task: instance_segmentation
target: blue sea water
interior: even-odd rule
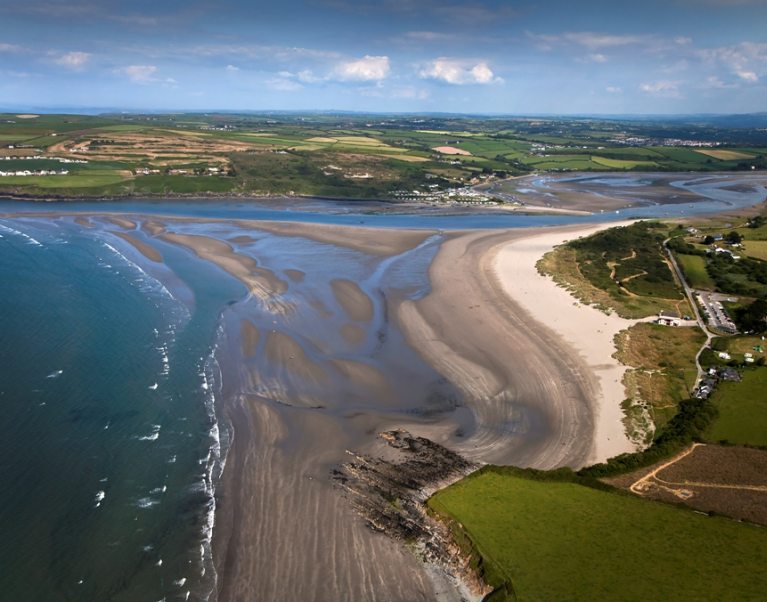
[[[212,515],[211,481],[216,471],[218,435],[211,404],[217,383],[211,353],[221,307],[244,294],[240,287],[214,270],[206,271],[181,251],[163,248],[166,262],[189,287],[177,286],[178,296],[139,265],[137,255],[103,233],[86,232],[63,220],[49,221],[0,219],[0,476],[3,494],[0,498],[0,600],[144,600],[205,599],[215,583],[208,546]]]

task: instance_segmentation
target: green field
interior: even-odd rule
[[[736,444],[767,446],[767,368],[759,367],[744,370],[742,383],[728,382],[721,383],[711,398],[720,414],[706,432],[706,437],[713,441],[727,441]]]
[[[598,164],[609,168],[631,170],[639,167],[648,168],[658,166],[654,161],[615,159],[597,156],[592,157],[592,161]]]
[[[116,175],[110,175],[95,174],[91,175],[42,176],[13,176],[5,177],[0,180],[0,185],[19,186],[34,188],[47,189],[94,188],[112,185],[120,182],[126,179],[122,176]]]
[[[696,289],[715,290],[716,286],[706,270],[706,261],[704,257],[684,254],[676,254],[676,258],[690,286]]]
[[[74,179],[58,182],[1,179],[0,194],[49,194],[96,197],[108,194],[200,194],[227,191],[239,194],[292,194],[360,198],[402,198],[402,191],[430,194],[535,171],[736,170],[766,167],[767,134],[756,131],[725,131],[681,124],[658,124],[572,118],[541,119],[489,118],[462,116],[409,116],[306,114],[186,114],[39,115],[25,120],[13,114],[0,114],[0,156],[39,155],[88,158],[89,164],[78,166]],[[131,183],[84,179],[90,172],[118,164],[126,172],[149,168],[169,176],[171,170],[194,164],[199,176],[210,167],[219,169],[233,181],[225,183],[212,179],[187,182],[180,178]],[[616,142],[616,135],[682,139],[714,136],[728,142],[720,151],[721,160],[686,148],[659,146],[633,147]],[[470,156],[443,155],[432,149],[441,146],[454,146],[470,152]],[[283,155],[280,161],[286,167],[284,176],[273,171],[275,154]]]
[[[496,587],[509,580],[517,600],[619,600],[623,601],[762,600],[767,586],[767,533],[765,529],[722,518],[703,516],[688,510],[610,491],[596,490],[574,482],[532,480],[515,469],[487,468],[435,494],[429,501],[430,508],[462,525],[482,558],[486,581]],[[515,599],[499,593],[490,600]]]
[[[747,240],[744,245],[744,253],[750,257],[767,261],[767,240]]]

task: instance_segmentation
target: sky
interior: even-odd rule
[[[0,107],[7,109],[106,108],[140,111],[197,110],[319,110],[520,114],[632,114],[739,113],[767,111],[767,0],[646,0],[635,2],[592,0],[571,1],[483,0],[465,3],[454,0],[249,0],[46,0],[0,0]]]

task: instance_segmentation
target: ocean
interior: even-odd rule
[[[243,297],[243,288],[213,269],[207,270],[178,249],[163,249],[165,262],[185,284],[173,291],[141,266],[135,252],[102,233],[85,230],[65,220],[0,220],[0,402],[4,419],[0,420],[0,476],[0,523],[3,535],[0,545],[0,600],[162,600],[206,599],[215,583],[209,549],[213,512],[212,486],[218,471],[220,437],[212,403],[219,384],[212,354],[220,312],[227,302]]]

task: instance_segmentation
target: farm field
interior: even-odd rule
[[[709,275],[706,269],[706,261],[704,257],[692,255],[680,254],[676,254],[676,258],[690,286],[696,289],[715,290],[716,285]]]
[[[723,382],[711,397],[718,410],[718,416],[710,426],[706,433],[707,438],[713,441],[725,440],[731,443],[744,445],[767,446],[767,390],[767,367],[758,367],[743,370],[742,382]]]
[[[744,244],[744,255],[765,261],[767,261],[767,240],[747,240]]]
[[[609,483],[643,497],[677,504],[682,503],[701,512],[714,512],[742,520],[767,525],[767,451],[738,446],[704,445],[696,443],[675,456],[643,469],[604,480]]]
[[[728,170],[767,167],[760,145],[767,142],[751,131],[740,141],[724,136],[727,148],[715,148],[702,154],[694,149],[659,145],[665,135],[675,140],[689,136],[723,136],[721,131],[690,130],[687,126],[572,119],[515,119],[462,117],[305,114],[277,115],[198,114],[132,115],[30,115],[0,114],[0,157],[63,157],[87,162],[71,167],[71,178],[53,183],[46,180],[0,178],[0,193],[53,195],[87,197],[141,194],[215,194],[226,192],[247,195],[303,195],[395,199],[410,196],[439,199],[439,192],[482,183],[490,180],[539,171],[623,171]],[[646,134],[648,143],[642,147],[625,146],[625,136]],[[181,176],[162,183],[140,181],[148,176]],[[88,180],[94,170],[115,169],[116,174]],[[291,177],[282,177],[272,171],[278,162]],[[214,178],[229,178],[227,185]]]
[[[487,582],[497,588],[509,582],[508,592],[498,592],[491,600],[642,600],[659,599],[671,601],[697,599],[758,600],[767,585],[767,574],[762,569],[767,559],[767,533],[764,529],[722,518],[703,516],[692,511],[619,493],[589,488],[571,479],[538,473],[532,477],[516,469],[486,468],[435,494],[428,502],[432,510],[460,524],[482,558]]]

